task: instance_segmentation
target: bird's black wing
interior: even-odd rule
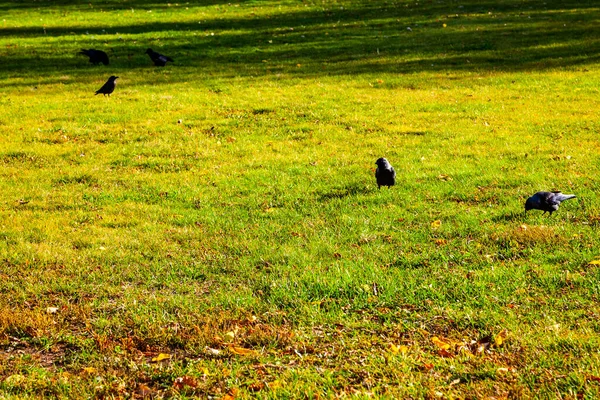
[[[99,93],[105,94],[109,93],[111,88],[111,83],[112,82],[108,81],[99,89],[97,90],[95,94],[101,94]]]
[[[560,202],[557,196],[556,197],[556,193],[546,192],[548,193],[544,193],[543,198],[544,203],[552,206],[555,205],[560,205]]]

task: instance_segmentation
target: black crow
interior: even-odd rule
[[[387,186],[389,187],[395,185],[396,172],[389,162],[384,158],[379,158],[376,162],[377,168],[375,174],[379,190],[381,186]]]
[[[527,199],[525,203],[525,212],[532,209],[536,209],[544,211],[544,215],[547,211],[551,215],[555,211],[557,211],[562,201],[568,200],[577,197],[574,195],[566,195],[559,192],[551,192],[541,191],[536,193],[532,196]]]
[[[79,54],[82,54],[88,56],[91,64],[98,65],[99,63],[103,63],[104,65],[108,65],[109,63],[108,55],[103,51],[99,50],[91,49],[87,50],[83,48]]]
[[[96,91],[95,95],[100,94],[107,95],[111,96],[110,95],[114,90],[115,89],[117,76],[110,76],[108,80],[100,89]]]
[[[173,62],[175,61],[172,58],[168,57],[156,52],[155,52],[150,48],[146,50],[146,55],[147,53],[153,62],[154,62],[155,66],[165,66],[168,61]]]

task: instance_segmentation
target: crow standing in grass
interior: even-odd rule
[[[146,50],[146,55],[147,53],[153,62],[154,62],[155,66],[165,66],[168,61],[173,62],[175,61],[173,59],[169,57],[154,51],[150,48]]]
[[[577,197],[574,195],[568,195],[562,194],[560,191],[554,192],[541,191],[536,193],[532,196],[527,199],[525,203],[525,212],[532,209],[536,209],[544,211],[544,215],[547,211],[551,216],[554,211],[557,211],[562,201],[568,200]]]
[[[379,158],[376,162],[377,168],[375,174],[379,190],[383,186],[387,186],[389,187],[395,185],[396,172],[389,162],[384,158]]]
[[[79,54],[82,54],[88,56],[89,58],[90,63],[97,65],[101,63],[108,66],[109,62],[108,56],[104,51],[92,49],[87,50],[83,48]]]
[[[111,96],[110,95],[114,90],[116,86],[116,82],[115,82],[118,77],[116,76],[110,76],[108,80],[100,89],[96,91],[95,95],[100,94],[107,95]]]

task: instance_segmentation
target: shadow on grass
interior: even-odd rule
[[[490,219],[494,222],[510,222],[519,221],[521,222],[526,220],[527,216],[524,212],[512,212],[510,213],[504,214],[493,217]]]
[[[283,73],[304,77],[385,73],[409,74],[422,71],[501,70],[528,70],[585,65],[598,62],[600,57],[600,10],[593,1],[567,1],[553,0],[542,2],[532,0],[478,1],[427,1],[420,3],[401,1],[394,3],[359,0],[330,5],[303,7],[292,5],[279,11],[269,3],[273,13],[254,14],[257,4],[250,2],[229,3],[213,0],[191,7],[198,20],[181,20],[177,10],[166,14],[165,20],[119,25],[111,20],[110,11],[133,8],[170,8],[164,4],[131,0],[101,2],[107,18],[106,27],[90,26],[5,27],[0,32],[0,40],[8,42],[1,51],[0,71],[11,75],[84,72],[91,68],[84,57],[74,56],[80,47],[94,47],[106,49],[111,59],[110,68],[129,68],[150,67],[148,58],[143,53],[146,47],[154,47],[175,59],[172,79],[184,81],[199,72],[223,77],[265,75]],[[83,13],[97,13],[100,3],[93,7],[70,1],[19,2],[16,7],[24,9],[45,7],[51,10],[76,10]],[[211,19],[200,14],[218,4],[222,7],[238,6],[241,11],[233,16],[213,10]],[[37,48],[19,46],[18,41],[24,38],[41,38]],[[15,7],[14,2],[0,3],[0,11]],[[125,39],[121,35],[135,35]]]
[[[342,199],[348,197],[364,194],[372,194],[374,190],[360,183],[356,183],[354,184],[349,184],[344,187],[331,188],[331,189],[325,192],[321,192],[317,193],[318,199],[320,201],[328,201],[334,199]]]

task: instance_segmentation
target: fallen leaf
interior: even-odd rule
[[[600,382],[600,377],[592,375],[588,375],[587,378],[588,380],[593,381]]]
[[[600,265],[600,259],[596,259],[596,260],[591,261],[587,264],[590,265]]]
[[[443,239],[435,239],[436,246],[437,245],[445,245],[447,242],[447,240]]]
[[[14,386],[18,385],[26,380],[26,376],[18,374],[13,374],[15,375],[11,375],[4,379],[4,383],[8,385]]]
[[[390,351],[394,354],[406,354],[408,351],[408,346],[403,345],[397,346],[393,344],[391,344],[390,347]]]
[[[434,229],[438,229],[441,225],[442,224],[441,220],[436,220],[432,222],[431,223],[431,228]]]
[[[240,347],[233,346],[229,346],[229,349],[233,354],[246,356],[250,355],[254,355],[257,353],[253,350]]]
[[[97,371],[97,369],[93,367],[85,367],[84,369],[83,367],[83,372],[84,372],[91,375],[96,373]]]
[[[151,361],[154,362],[158,362],[172,358],[170,354],[161,353],[157,355],[159,356],[153,357]]]
[[[227,332],[224,336],[224,339],[229,342],[233,341],[234,337],[235,337],[235,333],[233,331],[229,331],[231,332]]]
[[[442,340],[436,336],[435,336],[431,338],[431,340],[438,348],[443,350],[447,350],[451,347],[450,344],[447,343]]]
[[[184,376],[182,377],[178,377],[174,380],[173,387],[174,388],[178,390],[180,390],[187,386],[192,388],[196,388],[198,385],[197,381],[193,378],[188,376]]]
[[[251,392],[257,392],[265,388],[265,384],[262,382],[256,382],[248,386],[248,390]]]
[[[421,365],[420,368],[422,370],[428,371],[434,368],[434,365],[430,363],[425,363]]]
[[[504,342],[508,334],[506,330],[503,330],[497,334],[494,340],[494,343],[496,347],[500,347]]]
[[[439,349],[437,353],[440,357],[448,358],[452,358],[455,356],[447,350],[445,349]]]
[[[136,391],[137,391],[138,394],[143,397],[148,397],[152,396],[152,392],[151,388],[144,384],[139,384]]]
[[[59,308],[55,307],[47,307],[46,312],[49,314],[54,314],[58,312]]]
[[[268,383],[268,387],[272,390],[274,390],[283,387],[282,383],[278,380],[275,380],[275,381]]]

